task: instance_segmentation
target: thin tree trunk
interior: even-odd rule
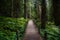
[[[41,20],[41,28],[45,29],[45,25],[47,20],[45,19],[47,18],[46,15],[46,5],[45,0],[43,0],[42,3],[42,9]]]
[[[27,0],[24,0],[24,18],[28,18],[27,6]]]
[[[39,19],[40,19],[40,24],[41,22],[41,5],[39,1],[37,0],[35,6],[36,13]],[[39,30],[39,34],[40,32],[40,26],[38,30]]]
[[[46,4],[45,0],[42,0],[42,9],[41,20],[41,27],[44,31],[44,36],[43,40],[47,40],[47,35],[45,29],[47,28],[45,28],[47,20],[46,11]]]
[[[15,18],[19,17],[20,8],[18,7],[20,7],[19,4],[19,0],[13,0],[12,4],[13,2],[12,7],[12,17],[16,17]]]
[[[52,22],[50,21],[53,21],[53,16],[52,18],[53,10],[53,5],[52,0],[46,0],[46,12],[48,20],[48,21]]]

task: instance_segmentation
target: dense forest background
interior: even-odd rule
[[[60,0],[0,0],[0,40],[22,40],[24,35],[27,23],[30,19],[34,20],[34,22],[36,25],[39,31],[39,33],[44,40],[60,40]]]

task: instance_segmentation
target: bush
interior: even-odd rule
[[[22,17],[23,18],[14,18],[4,17],[0,17],[0,40],[12,40],[16,39],[16,30],[19,30],[19,35],[20,33],[19,37],[22,38],[23,36],[24,31],[26,22],[28,21]]]
[[[46,29],[41,29],[40,32],[43,38],[44,36],[45,31],[47,35],[46,38],[47,36],[47,40],[59,40],[60,38],[59,34],[60,36],[60,34],[58,26],[55,25],[54,22],[48,22],[46,25]]]

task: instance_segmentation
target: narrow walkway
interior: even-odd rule
[[[41,40],[41,38],[36,27],[35,26],[32,20],[29,20],[26,31],[25,30],[25,34],[23,40]]]

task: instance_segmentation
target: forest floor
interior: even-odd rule
[[[25,34],[23,40],[42,40],[38,32],[38,30],[33,22],[33,20],[29,20],[27,26],[26,31],[25,29]]]

